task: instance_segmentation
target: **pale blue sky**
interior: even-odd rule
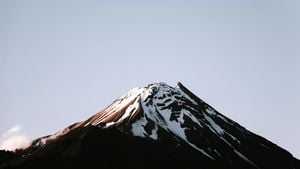
[[[295,156],[300,157],[300,88],[300,1],[282,0],[256,0],[200,1],[178,0],[95,1],[86,0],[78,1],[54,0],[49,1],[29,0],[0,0],[0,134],[18,124],[23,126],[26,134],[33,138],[53,133],[77,121],[84,120],[109,104],[116,98],[135,86],[144,86],[150,83],[163,81],[174,86],[177,81],[181,81],[196,94],[222,113],[249,129],[267,138],[292,152]]]

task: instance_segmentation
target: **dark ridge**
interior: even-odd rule
[[[180,82],[177,82],[177,86],[185,93],[198,103],[201,104],[202,104],[205,102],[202,100],[194,94]]]
[[[69,133],[68,137],[60,137],[55,143],[49,143],[47,147],[37,150],[27,157],[13,161],[0,164],[0,169],[63,169],[68,168],[83,169],[81,168],[90,169],[100,168],[103,169],[141,169],[139,168],[148,169],[162,169],[166,168],[183,169],[189,169],[172,150],[160,145],[149,139],[146,139],[125,135],[115,128],[102,129],[92,126],[78,129]],[[12,158],[13,154],[9,152],[4,152],[0,151],[1,158],[5,157]]]

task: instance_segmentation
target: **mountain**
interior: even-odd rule
[[[103,110],[84,121],[76,123],[52,135],[36,139],[29,148],[15,152],[0,152],[0,168],[15,169],[27,169],[44,168],[48,169],[69,168],[117,169],[122,168],[135,169],[158,169],[162,168],[185,169],[194,169],[198,168],[213,169],[300,169],[300,162],[288,152],[264,138],[249,131],[237,123],[221,114],[195,95],[179,82],[175,88],[163,83],[155,83],[144,87],[132,89]]]

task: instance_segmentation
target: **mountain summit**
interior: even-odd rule
[[[163,168],[194,169],[198,168],[239,169],[300,169],[299,160],[295,159],[290,153],[267,140],[251,132],[218,112],[195,95],[179,82],[175,88],[163,83],[154,83],[145,87],[135,88],[120,97],[106,108],[84,121],[76,123],[52,135],[36,139],[29,148],[12,153],[10,157],[2,161],[2,168],[54,168],[102,168],[106,169],[125,168],[147,168],[152,169]]]

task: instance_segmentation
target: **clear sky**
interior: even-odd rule
[[[22,126],[26,136],[33,138],[53,133],[73,123],[87,118],[106,106],[119,96],[134,87],[162,81],[174,86],[179,80],[197,95],[222,113],[254,132],[267,138],[290,151],[295,156],[300,158],[300,26],[300,0],[253,0],[249,1],[239,0],[218,1],[212,0],[205,1],[175,0],[154,0],[118,1],[84,0],[80,1],[62,0],[41,1],[37,0],[1,0],[0,5],[0,133],[4,133],[10,129],[14,132]]]

